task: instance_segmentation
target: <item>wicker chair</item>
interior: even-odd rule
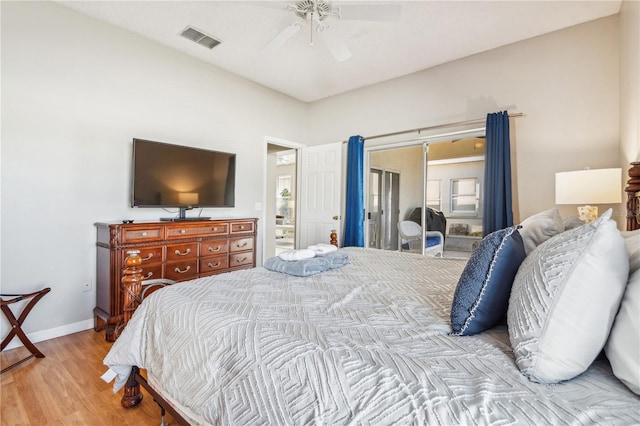
[[[444,246],[444,235],[439,231],[425,231],[426,242],[423,242],[421,226],[412,221],[400,221],[397,225],[401,240],[400,250],[403,251],[415,253],[422,253],[422,246],[425,245],[425,255],[433,257],[443,256]]]

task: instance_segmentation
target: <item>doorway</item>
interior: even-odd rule
[[[275,226],[275,254],[277,255],[285,251],[290,250],[295,248],[296,216],[296,189],[297,185],[296,173],[297,153],[295,149],[276,152],[276,182],[275,201],[276,205]]]
[[[389,250],[398,250],[398,235],[397,224],[399,220],[400,182],[400,173],[375,168],[371,168],[369,175],[369,206],[367,219],[368,223],[368,247]]]
[[[265,187],[264,235],[263,240],[264,254],[263,259],[275,256],[284,251],[296,248],[296,232],[297,204],[296,197],[298,173],[298,147],[293,147],[294,143],[281,144],[267,141],[267,169]]]

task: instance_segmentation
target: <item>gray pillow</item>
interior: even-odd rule
[[[557,207],[549,210],[538,213],[525,219],[521,224],[521,228],[519,231],[522,237],[527,256],[538,246],[547,240],[554,236],[564,232],[564,226]]]
[[[538,246],[522,263],[515,278],[510,295],[507,318],[509,335],[518,367],[526,377],[533,381],[543,383],[555,383],[572,378],[585,371],[601,351],[606,342],[627,283],[629,260],[624,241],[614,222],[610,219],[611,213],[610,209],[597,220],[561,234]]]
[[[566,231],[576,228],[585,224],[585,222],[577,216],[568,216],[562,219],[562,220],[565,232]]]

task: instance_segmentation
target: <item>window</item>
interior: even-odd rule
[[[453,179],[451,182],[451,213],[477,214],[479,205],[479,185],[476,178],[464,178],[460,179]]]
[[[292,188],[291,183],[292,185],[292,179],[291,175],[284,175],[278,176],[277,187],[277,197],[290,197]]]
[[[426,206],[439,211],[443,210],[441,209],[441,180],[427,180],[426,197]]]

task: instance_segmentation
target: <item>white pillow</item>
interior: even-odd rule
[[[557,208],[555,208],[541,212],[527,218],[520,224],[522,227],[519,231],[522,237],[526,254],[530,254],[535,248],[547,240],[556,235],[564,232],[564,227],[562,219]]]
[[[522,263],[515,278],[510,297],[507,318],[509,334],[518,367],[532,381],[543,383],[555,383],[573,378],[585,371],[601,351],[606,341],[621,300],[628,277],[628,257],[623,239],[614,221],[610,220],[611,212],[610,208],[597,220],[561,234],[538,246]]]
[[[562,219],[563,225],[565,231],[570,230],[583,225],[586,223],[577,216],[568,216]]]
[[[625,231],[621,232],[622,237],[623,236],[629,257],[629,275],[631,275],[640,269],[640,229],[633,231]]]
[[[615,319],[605,350],[606,355],[610,361],[614,374],[632,391],[640,395],[640,230],[621,233],[625,240],[630,262],[629,277],[626,288],[619,311]]]

